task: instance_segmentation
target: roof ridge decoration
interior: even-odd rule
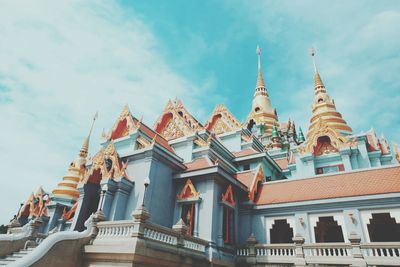
[[[233,193],[232,185],[230,184],[227,188],[225,192],[225,193],[222,194],[222,202],[226,203],[234,207],[236,203],[235,204]]]
[[[110,142],[107,147],[102,149],[96,153],[92,160],[92,164],[90,168],[86,173],[85,178],[84,176],[83,182],[86,183],[90,181],[95,182],[99,182],[104,179],[121,179],[122,177],[129,178],[126,172],[128,164],[121,161],[115,148],[113,142]]]
[[[181,191],[181,193],[177,195],[177,199],[179,200],[191,198],[197,198],[201,195],[200,194],[195,188],[191,180],[192,179],[188,179],[185,184]]]
[[[258,60],[258,68],[257,81],[252,103],[252,108],[246,120],[247,128],[250,129],[255,125],[260,125],[260,127],[263,127],[263,133],[271,134],[272,126],[274,122],[278,120],[277,115],[276,109],[272,106],[267,89],[264,82],[262,75],[261,60],[261,50],[259,46],[257,46],[256,52]]]
[[[209,119],[205,125],[205,128],[211,132],[215,133],[216,134],[220,134],[236,130],[242,128],[242,124],[240,122],[228,109],[224,104],[218,104],[214,109],[214,110]]]
[[[154,126],[155,131],[161,135],[169,141],[175,139],[185,136],[193,134],[199,131],[205,129],[187,110],[184,106],[181,100],[177,99],[173,101],[169,100],[161,115],[159,117]]]
[[[329,137],[331,145],[338,150],[345,147],[354,147],[357,143],[356,138],[351,139],[340,134],[330,125],[322,118],[319,118],[316,125],[312,128],[308,134],[308,138],[303,144],[302,146],[299,146],[298,150],[300,154],[309,153],[314,153],[314,150],[317,146],[319,136],[320,137],[326,136]]]
[[[261,164],[259,164],[256,170],[251,186],[250,185],[248,196],[251,201],[255,202],[255,198],[258,192],[258,186],[257,186],[259,182],[263,183],[264,181],[264,173]]]
[[[133,117],[128,106],[129,105],[125,105],[117,120],[114,124],[109,133],[105,135],[103,132],[103,137],[107,140],[114,140],[128,135],[137,130],[140,126],[140,121]]]

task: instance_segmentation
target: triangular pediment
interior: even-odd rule
[[[227,189],[223,195],[222,196],[222,202],[228,203],[232,206],[235,206],[235,203],[233,193],[232,185],[229,185],[227,188]]]
[[[321,148],[319,142],[321,138],[325,137],[329,138],[329,144],[326,145],[326,149],[330,149],[330,151],[339,150],[342,148],[352,146],[355,144],[356,140],[351,140],[344,136],[340,134],[320,117],[316,126],[312,128],[307,135],[308,137],[306,142],[298,149],[301,154],[308,153],[318,154]]]
[[[236,130],[241,128],[242,126],[239,120],[237,120],[233,114],[227,109],[225,105],[221,104],[216,106],[212,114],[206,124],[205,127],[207,130],[216,134],[220,134]]]
[[[92,162],[90,169],[86,173],[83,182],[85,183],[89,181],[93,183],[98,183],[104,179],[119,179],[123,177],[129,178],[126,173],[128,162],[123,162],[121,161],[112,141],[106,147],[102,149],[93,157]]]
[[[193,134],[198,131],[202,130],[203,126],[188,112],[181,101],[177,100],[173,101],[169,100],[163,112],[158,119],[155,124],[154,129],[167,140],[172,140],[181,137]]]
[[[130,111],[128,106],[126,105],[123,109],[121,113],[111,129],[108,134],[104,133],[103,134],[103,138],[107,140],[114,140],[123,137],[127,136],[138,129],[140,122],[140,121],[133,117]]]
[[[184,199],[195,198],[199,197],[200,193],[196,190],[191,180],[189,179],[188,179],[185,184],[180,194],[177,195],[177,199],[180,200]]]

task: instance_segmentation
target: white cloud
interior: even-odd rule
[[[19,202],[24,201],[32,191],[42,184],[48,192],[53,189],[65,173],[70,162],[77,154],[90,125],[92,115],[98,110],[100,115],[92,138],[91,151],[98,147],[100,133],[103,127],[110,127],[120,112],[124,104],[128,103],[132,111],[137,117],[144,116],[144,120],[151,126],[168,99],[178,96],[192,109],[204,114],[196,98],[200,90],[175,72],[160,55],[161,44],[144,23],[131,14],[127,15],[114,1],[1,1],[0,12],[0,100],[1,128],[0,134],[1,187],[0,201],[4,204],[0,217],[0,223],[6,223],[16,211]]]

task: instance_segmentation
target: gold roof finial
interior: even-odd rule
[[[310,50],[310,54],[312,58],[313,62],[314,70],[314,84],[315,90],[319,89],[320,88],[325,88],[325,87],[319,74],[318,71],[315,59],[316,51],[313,46],[312,48],[311,46]]]
[[[93,118],[93,119],[89,133],[87,137],[84,142],[80,151],[80,156],[86,158],[88,153],[90,137],[92,132],[93,128],[95,122],[98,117],[98,112],[96,112]]]
[[[258,56],[258,75],[257,79],[256,88],[264,87],[265,89],[265,84],[262,76],[261,63],[261,50],[259,46],[257,44],[256,53]]]

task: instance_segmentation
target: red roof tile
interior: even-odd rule
[[[254,176],[255,176],[255,170],[250,170],[248,171],[242,172],[235,174],[235,178],[238,180],[248,188],[250,188],[252,184]]]
[[[343,173],[326,176],[319,176],[311,178],[292,180],[288,180],[277,182],[263,184],[261,189],[260,196],[256,204],[261,205],[293,202],[313,200],[346,197],[369,195],[391,193],[400,192],[400,166],[394,167],[372,169],[363,171]]]
[[[201,157],[189,162],[183,164],[187,167],[187,170],[185,171],[192,171],[207,168],[213,166],[214,166],[210,161],[210,160],[204,157]]]
[[[141,123],[139,128],[141,132],[142,132],[150,138],[153,139],[156,135],[155,142],[163,147],[172,153],[175,154],[174,150],[173,149],[169,144],[167,140],[150,128],[145,125],[146,124]]]
[[[247,156],[260,153],[260,152],[257,151],[252,148],[248,148],[237,152],[233,152],[233,153],[235,157],[240,157]]]
[[[288,168],[288,159],[286,158],[281,158],[279,159],[274,159],[274,160],[279,166],[282,170],[284,170]]]

